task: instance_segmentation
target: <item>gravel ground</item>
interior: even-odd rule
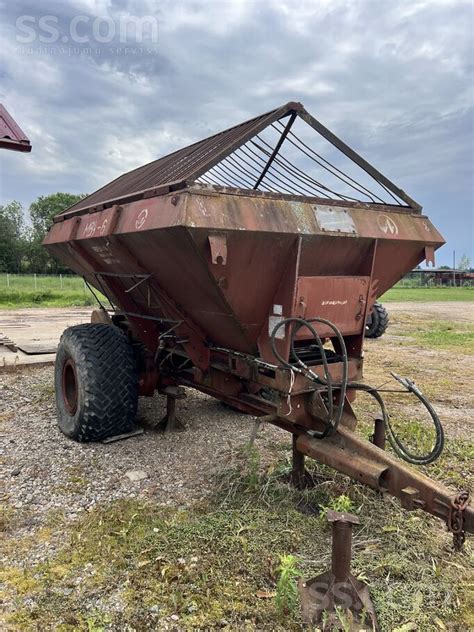
[[[55,512],[64,512],[71,521],[96,505],[123,498],[148,498],[165,505],[188,506],[206,496],[213,487],[213,476],[234,458],[238,449],[248,441],[252,428],[252,418],[229,409],[217,401],[195,391],[188,391],[188,399],[178,402],[179,417],[189,427],[185,433],[159,434],[151,428],[164,416],[164,397],[142,398],[137,422],[145,428],[145,434],[111,444],[78,444],[62,435],[57,428],[53,384],[53,366],[28,368],[0,373],[0,444],[3,462],[1,480],[6,507],[15,515],[15,532],[18,537],[33,535],[52,518]],[[419,349],[415,366],[412,347],[399,344],[402,338],[394,336],[400,328],[405,333],[406,323],[398,324],[397,319],[415,314],[422,319],[449,318],[457,322],[472,319],[472,311],[457,303],[416,305],[404,303],[388,305],[393,317],[390,331],[380,341],[368,341],[366,348],[366,380],[370,383],[383,383],[389,370],[409,365],[409,376],[419,376],[421,386],[431,379],[436,396],[435,403],[451,436],[468,438],[472,432],[472,380],[468,368],[472,358],[468,356],[455,357],[442,350]],[[264,463],[281,444],[290,447],[289,434],[266,425],[257,439]],[[43,559],[50,553],[43,544],[27,551],[23,564]],[[463,384],[453,394],[440,381],[447,371]],[[53,537],[48,546],[57,546]]]
[[[469,301],[419,302],[403,302],[389,301],[384,304],[391,315],[402,312],[407,315],[415,316],[421,320],[430,318],[465,323],[474,323],[474,309],[473,302]]]
[[[163,417],[165,397],[141,398],[137,422],[146,429],[144,434],[109,444],[94,443],[80,444],[65,437],[57,428],[53,389],[53,367],[41,367],[0,374],[0,442],[3,459],[2,485],[9,505],[21,518],[16,532],[19,537],[35,531],[48,521],[55,510],[64,512],[70,520],[76,519],[80,513],[91,509],[94,505],[117,499],[138,497],[151,498],[163,505],[189,505],[207,495],[211,487],[213,475],[236,454],[237,449],[248,441],[253,425],[253,418],[234,411],[215,400],[194,391],[188,391],[188,398],[178,403],[179,418],[187,425],[187,431],[178,433],[158,433],[151,427]],[[265,427],[258,438],[259,448],[276,441],[290,444],[287,433],[272,427]],[[40,547],[34,554],[34,560],[40,560],[47,552]]]
[[[56,424],[52,366],[27,367],[0,373],[0,447],[3,464],[0,477],[8,527],[3,563],[9,567],[25,568],[50,559],[63,546],[64,532],[59,528],[58,513],[72,523],[97,505],[104,505],[113,500],[132,498],[150,499],[159,505],[187,507],[207,496],[215,487],[214,476],[236,460],[238,449],[248,443],[253,427],[252,418],[232,410],[213,399],[190,389],[186,400],[178,402],[179,418],[188,426],[185,432],[169,434],[158,433],[152,428],[164,415],[165,397],[141,398],[137,423],[145,429],[144,434],[111,444],[78,444],[62,435]],[[442,418],[448,438],[471,438],[474,415],[472,356],[446,349],[418,346],[413,333],[415,324],[445,319],[460,324],[472,322],[474,311],[465,304],[392,304],[387,305],[391,315],[390,329],[381,340],[366,342],[365,380],[372,384],[383,384],[391,369],[413,377],[427,390]],[[284,456],[281,447],[291,449],[290,435],[274,427],[264,426],[256,440],[263,464]],[[120,595],[113,591],[88,604],[87,608],[103,606],[104,611],[112,611],[120,606]],[[8,612],[15,609],[13,601],[2,604]],[[46,526],[48,538],[40,537]],[[28,596],[23,603],[28,606]]]

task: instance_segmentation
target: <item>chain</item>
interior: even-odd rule
[[[461,550],[465,540],[464,521],[464,517],[463,512],[469,503],[470,497],[469,492],[465,491],[460,492],[452,499],[447,524],[448,528],[453,534],[453,542],[456,552]]]

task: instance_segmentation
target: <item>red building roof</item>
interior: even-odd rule
[[[0,147],[16,151],[26,152],[30,152],[32,148],[31,144],[26,135],[1,103],[0,105]]]

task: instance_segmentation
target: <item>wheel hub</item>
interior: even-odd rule
[[[78,391],[76,368],[73,360],[70,358],[66,360],[63,366],[62,373],[62,394],[65,407],[70,415],[74,415],[77,409]]]

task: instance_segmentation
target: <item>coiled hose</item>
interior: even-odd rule
[[[433,422],[436,435],[434,446],[428,454],[418,455],[408,450],[396,434],[390,422],[390,418],[379,390],[361,382],[348,382],[348,357],[347,350],[343,336],[335,324],[325,319],[319,318],[306,319],[295,317],[291,317],[282,320],[275,326],[271,334],[271,347],[275,356],[283,367],[301,374],[327,389],[328,404],[326,417],[323,421],[326,427],[321,431],[311,431],[311,435],[316,438],[322,439],[335,433],[342,417],[347,389],[352,389],[366,392],[374,398],[379,404],[383,419],[387,437],[392,448],[399,457],[409,463],[417,465],[424,465],[434,462],[441,454],[444,448],[444,432],[439,417],[426,397],[420,392],[412,381],[392,373],[392,375],[406,390],[393,392],[411,393],[415,395],[427,410]],[[316,343],[320,352],[324,373],[324,379],[319,376],[298,357],[294,346],[297,333],[302,327],[308,328]],[[323,342],[311,323],[318,323],[326,325],[334,332],[339,344],[343,368],[341,382],[334,382],[331,377],[326,351]],[[290,337],[290,347],[291,355],[295,360],[297,364],[292,364],[281,356],[276,345],[276,335],[280,329],[287,325],[293,325]],[[337,408],[334,412],[333,391],[339,389],[339,398]]]
[[[273,353],[282,365],[292,371],[296,371],[308,377],[319,384],[326,386],[328,399],[328,413],[324,421],[326,428],[321,431],[312,431],[312,436],[321,439],[335,432],[342,417],[348,380],[348,357],[345,342],[339,330],[334,324],[327,320],[319,318],[305,319],[293,317],[285,319],[276,325],[271,334],[271,345]],[[342,383],[338,384],[333,384],[325,351],[322,340],[312,325],[313,321],[329,326],[334,332],[341,346],[343,369]],[[321,353],[325,379],[321,378],[310,369],[297,355],[294,348],[294,342],[297,331],[302,327],[308,328],[316,341]],[[297,363],[297,368],[285,360],[278,351],[275,337],[280,328],[290,323],[294,323],[291,339],[291,353]],[[335,415],[333,404],[333,388],[340,388],[340,394],[337,409]]]

